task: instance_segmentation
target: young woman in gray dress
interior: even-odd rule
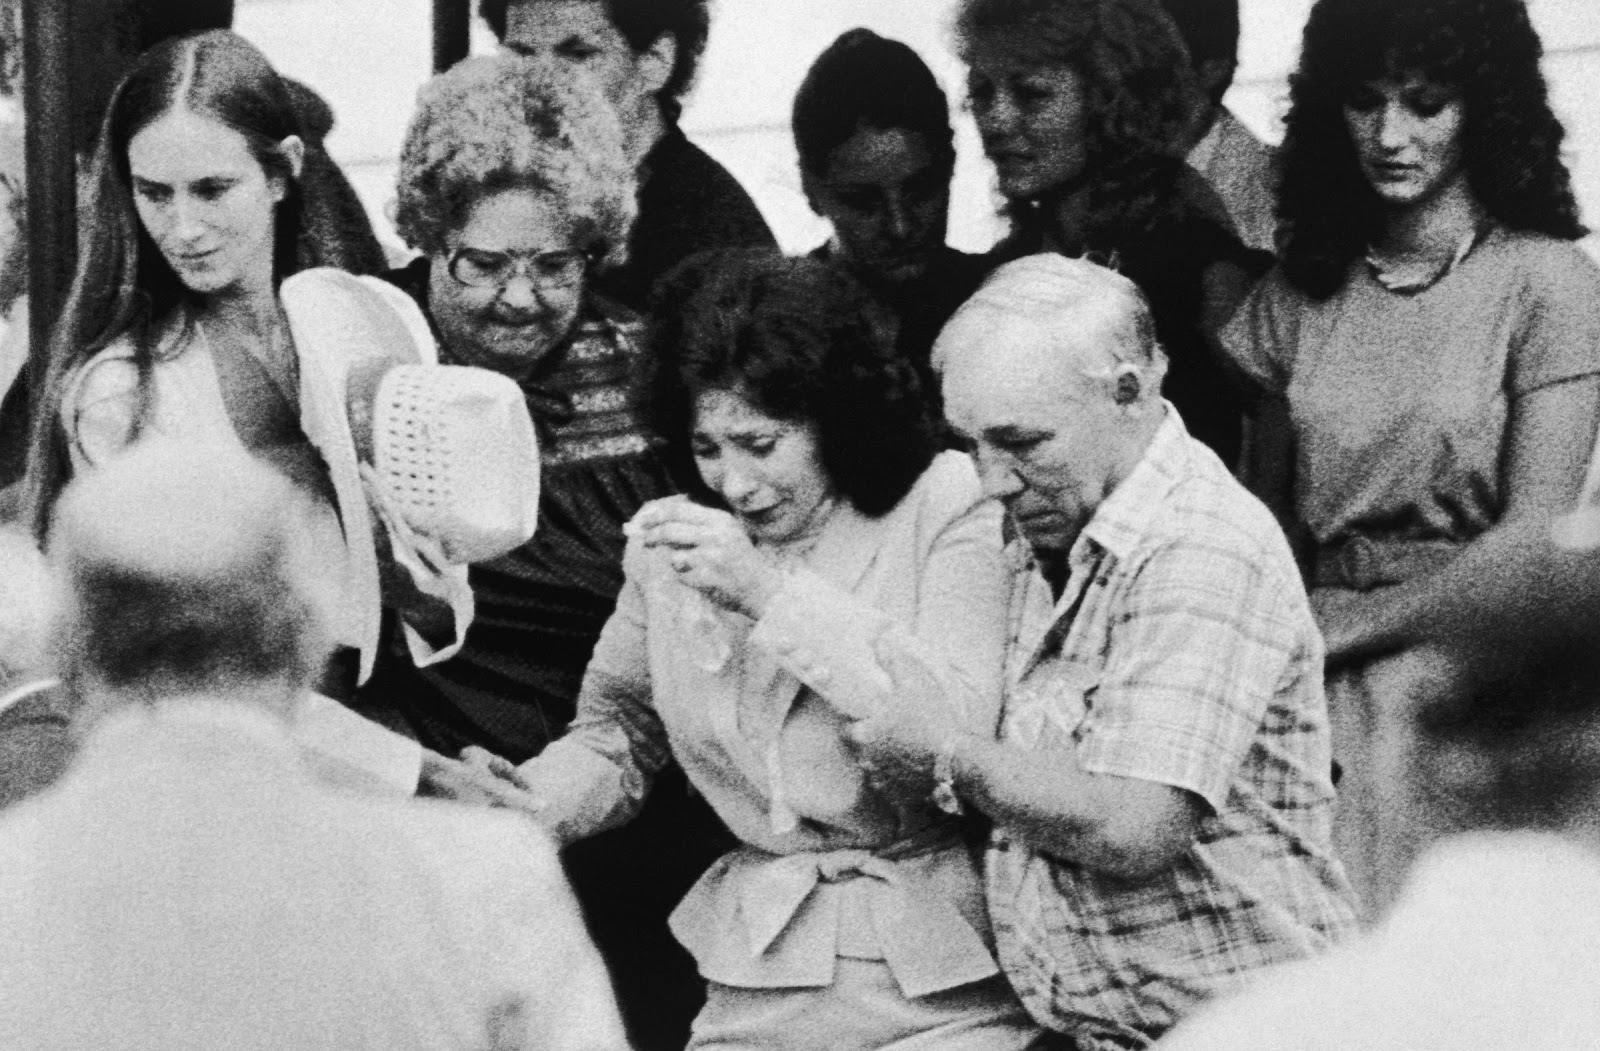
[[[1288,118],[1278,212],[1284,224],[1284,259],[1224,333],[1232,359],[1267,395],[1286,405],[1287,427],[1263,428],[1255,479],[1258,491],[1306,545],[1313,600],[1327,642],[1335,756],[1343,771],[1336,842],[1370,908],[1385,906],[1416,846],[1447,818],[1407,786],[1416,758],[1408,710],[1444,686],[1418,658],[1374,656],[1428,642],[1424,621],[1461,600],[1462,583],[1440,573],[1463,554],[1524,517],[1572,504],[1594,443],[1600,396],[1600,271],[1571,243],[1584,234],[1559,150],[1564,130],[1550,110],[1539,64],[1541,46],[1521,0],[1320,0],[1310,16]]]

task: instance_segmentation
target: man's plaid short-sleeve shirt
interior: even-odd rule
[[[1058,601],[1026,556],[1018,553],[1002,739],[1021,748],[1072,751],[1082,770],[1173,785],[1201,799],[1208,810],[1195,843],[1173,868],[1147,882],[1125,882],[1035,852],[1002,825],[996,826],[986,861],[988,893],[1002,964],[1027,1007],[1042,1024],[1073,1034],[1084,1049],[1143,1047],[1204,998],[1234,988],[1256,968],[1317,953],[1355,929],[1353,896],[1331,849],[1330,737],[1322,683],[1323,647],[1289,548],[1274,520],[1184,428],[1172,408],[1140,464],[1097,510],[1069,554],[1069,579]]]

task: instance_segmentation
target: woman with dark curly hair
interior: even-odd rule
[[[1230,466],[1239,460],[1242,411],[1213,352],[1210,334],[1225,321],[1270,260],[1240,244],[1220,198],[1179,156],[1186,131],[1203,105],[1183,43],[1167,14],[1152,0],[963,0],[955,22],[960,51],[968,67],[969,100],[1014,228],[997,252],[1003,260],[1047,250],[1092,258],[1120,271],[1140,286],[1151,306],[1171,366],[1164,388],[1192,434],[1213,448]]]
[[[625,587],[588,668],[576,718],[566,736],[521,768],[488,764],[532,793],[530,808],[565,844],[630,820],[650,791],[655,774],[674,759],[742,843],[708,870],[672,916],[672,927],[710,985],[690,1048],[1026,1048],[1037,1034],[996,966],[975,862],[952,816],[933,804],[928,786],[908,796],[876,786],[844,738],[848,726],[885,708],[892,685],[878,661],[915,658],[947,688],[967,725],[994,733],[1006,620],[999,507],[983,497],[974,466],[964,453],[939,452],[913,367],[897,354],[866,290],[826,263],[738,251],[691,261],[664,280],[656,365],[648,389],[661,431],[693,458],[698,492],[648,504],[630,523]]]
[[[1445,568],[1515,522],[1574,502],[1595,437],[1600,395],[1600,273],[1571,242],[1583,234],[1559,150],[1564,131],[1550,110],[1539,63],[1542,48],[1521,0],[1320,0],[1311,14],[1292,91],[1279,209],[1287,237],[1282,266],[1258,290],[1223,338],[1242,370],[1286,408],[1288,425],[1270,437],[1286,470],[1260,477],[1259,492],[1310,545],[1313,599],[1328,646],[1335,754],[1344,771],[1338,833],[1341,852],[1371,907],[1385,906],[1411,853],[1442,818],[1427,815],[1420,796],[1407,802],[1407,772],[1416,766],[1408,708],[1435,688],[1421,661],[1405,655],[1377,661],[1373,654],[1429,643],[1429,628],[1474,586]]]

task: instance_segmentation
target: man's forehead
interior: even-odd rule
[[[942,390],[951,422],[973,436],[985,429],[1008,424],[1039,423],[1073,393],[1070,382],[1077,373],[1068,363],[1074,355],[1046,339],[1016,340],[1017,333],[996,332],[991,339],[981,339],[972,346],[962,348],[947,361]]]
[[[1082,370],[1095,354],[1088,328],[1073,324],[1071,318],[1044,320],[986,306],[963,310],[940,337],[936,352],[947,375],[977,374],[1024,385],[1057,384],[1065,376]]]

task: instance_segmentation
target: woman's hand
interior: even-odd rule
[[[485,806],[515,808],[531,812],[538,808],[525,785],[491,772],[482,765],[454,759],[424,748],[420,786],[423,795]]]
[[[469,768],[485,776],[508,784],[523,792],[531,792],[531,787],[512,762],[479,746],[469,746],[460,754],[460,762]]]
[[[365,494],[375,517],[372,530],[378,569],[381,601],[433,647],[444,648],[455,637],[458,619],[451,591],[460,584],[448,574],[448,562],[439,543],[411,530],[388,495],[385,484],[368,463],[359,464]],[[402,538],[402,544],[396,547],[395,538]]]
[[[697,590],[719,606],[759,621],[781,586],[781,577],[775,566],[757,550],[738,520],[727,512],[702,506],[683,498],[670,498],[649,503],[624,528],[631,535],[639,537],[646,548],[663,548],[678,579]]]
[[[469,804],[518,811],[552,832],[540,814],[545,805],[544,800],[533,794],[513,764],[480,748],[468,748],[460,759],[453,759],[425,749],[419,795],[435,798],[443,798]]]

